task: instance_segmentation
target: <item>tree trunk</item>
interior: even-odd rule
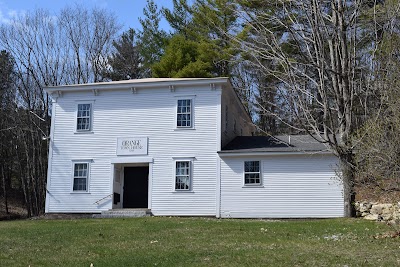
[[[344,217],[355,217],[356,212],[355,211],[354,200],[355,202],[354,179],[355,172],[354,163],[354,156],[350,151],[341,157],[340,160],[342,175],[343,186],[344,208]]]
[[[4,167],[2,165],[2,175],[3,189],[4,201],[6,214],[9,214],[8,205],[7,187],[6,179],[6,175],[4,171]]]

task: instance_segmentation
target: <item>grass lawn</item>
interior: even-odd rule
[[[105,266],[347,266],[400,266],[400,238],[375,238],[373,237],[393,230],[384,224],[355,219],[297,220],[284,221],[216,219],[206,218],[176,218],[148,217],[146,218],[118,219],[41,220],[0,221],[0,266],[89,266],[92,262],[94,267]]]

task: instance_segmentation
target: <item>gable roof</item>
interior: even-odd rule
[[[284,152],[288,153],[303,152],[329,152],[328,148],[323,144],[319,142],[312,137],[308,135],[282,135],[278,136],[239,136],[234,139],[223,148],[218,154],[237,154],[244,153],[248,154],[255,153],[263,153]]]

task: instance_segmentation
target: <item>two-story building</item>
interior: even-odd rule
[[[343,217],[343,206],[342,185],[335,178],[336,158],[322,145],[306,137],[263,137],[251,136],[255,129],[250,118],[233,89],[228,78],[185,78],[181,79],[165,78],[155,79],[145,79],[51,87],[45,89],[53,98],[46,204],[46,213],[99,213],[106,210],[138,208],[149,209],[153,215],[237,217]]]

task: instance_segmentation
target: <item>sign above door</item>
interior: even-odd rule
[[[148,138],[146,137],[120,137],[122,138],[117,138],[117,145],[116,154],[119,155],[147,155],[148,153]]]

